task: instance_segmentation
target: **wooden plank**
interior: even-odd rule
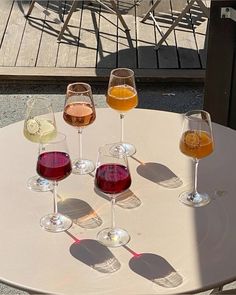
[[[116,15],[109,12],[105,9],[106,8],[101,7],[100,16],[99,32],[98,36],[99,40],[98,44],[97,67],[98,68],[109,68],[111,69],[116,67],[117,65],[117,24],[118,20]],[[109,26],[109,31],[108,29]]]
[[[59,67],[74,67],[76,66],[77,58],[78,46],[79,40],[80,26],[82,6],[82,2],[78,2],[78,6],[76,10],[73,14],[68,24],[69,33],[68,35],[68,30],[65,31],[62,39],[60,43],[59,48],[57,62],[56,66]],[[67,4],[66,8],[65,6],[66,12],[64,17],[65,19],[71,7],[71,3],[67,3]]]
[[[97,39],[99,19],[99,14],[95,11],[97,11],[96,7],[95,10],[85,5],[86,0],[83,4],[82,18],[79,44],[76,67],[96,67],[97,44]]]
[[[35,7],[32,12],[31,16],[27,18],[27,21],[22,41],[19,53],[16,64],[16,66],[35,66],[37,61],[38,54],[38,50],[39,48],[42,35],[42,30],[45,17],[45,14],[41,11]],[[23,12],[27,12],[28,6],[28,5],[24,7],[25,11]],[[34,36],[33,38],[31,37]]]
[[[0,67],[0,79],[25,80],[67,80],[71,81],[79,78],[81,79],[86,78],[86,80],[99,81],[107,81],[109,77],[110,73],[110,69],[82,68],[48,68],[45,71],[45,67]],[[168,82],[172,81],[189,82],[204,82],[205,78],[205,70],[198,69],[194,70],[185,69],[187,70],[177,69],[135,69],[135,75],[137,82],[144,82],[159,81],[157,80]]]
[[[174,32],[171,32],[169,36],[167,37],[166,42],[163,43],[158,50],[159,69],[160,68],[177,68],[179,67],[178,60],[178,56],[176,47],[176,43],[175,36]],[[168,29],[169,26],[173,23],[173,19],[171,11],[170,0],[165,0],[160,2],[155,11],[154,14],[160,27],[162,32],[165,33]],[[161,36],[160,32],[156,29],[157,42],[161,37]]]
[[[201,68],[197,49],[194,36],[192,29],[192,26],[191,21],[189,17],[189,12],[186,16],[175,29],[175,32],[177,41],[177,45],[179,57],[180,67],[183,68]],[[180,13],[186,5],[188,3],[187,0],[173,0],[171,1],[172,9],[172,13],[175,17]]]
[[[144,23],[140,22],[142,18],[148,9],[149,7],[149,1],[142,1],[140,5],[137,8],[137,40],[138,62],[138,67],[146,69],[147,68],[157,68],[158,66],[157,53],[154,49],[155,43],[156,45],[155,32],[155,28],[154,23],[152,20],[148,19]]]
[[[136,42],[136,28],[135,15],[136,11],[135,2],[134,0],[127,0],[126,3],[126,9],[125,11],[123,10],[121,4],[119,8],[122,13],[124,11],[123,17],[126,22],[128,25],[130,30],[128,31],[124,31],[122,26],[119,23],[118,38],[118,67],[125,67],[134,69],[137,68]]]
[[[7,26],[8,21],[11,11],[11,10],[13,3],[14,0],[1,0],[1,10],[0,27],[0,49],[3,39],[5,30]]]
[[[57,42],[57,37],[61,27],[60,24],[56,23],[53,19],[53,18],[58,19],[58,11],[55,12],[55,17],[53,17],[53,12],[49,9],[53,7],[54,10],[60,10],[60,3],[57,1],[50,1],[48,5],[48,9],[50,12],[50,17],[46,16],[43,27],[42,28],[43,32],[38,54],[37,65],[39,67],[52,67],[56,65],[58,48],[59,44]]]
[[[17,2],[14,2],[14,3],[9,21],[5,34],[1,48],[0,53],[0,66],[15,66],[19,49],[20,47],[23,34],[25,26],[26,20],[23,14],[20,10]]]
[[[74,39],[70,39],[70,35],[66,32],[66,40],[63,39],[59,46],[57,42],[57,38],[60,27],[50,18],[62,15],[61,1],[49,1],[50,16],[47,20],[48,26],[43,27],[44,16],[36,7],[32,13],[32,18],[36,23],[26,23],[23,12],[29,5],[16,1],[11,12],[11,0],[0,0],[0,8],[3,16],[11,13],[6,29],[6,19],[0,18],[0,23],[6,31],[0,51],[0,58],[1,66],[6,68],[1,70],[4,77],[20,79],[16,74],[22,75],[23,79],[27,77],[37,79],[37,75],[46,79],[55,75],[63,79],[70,79],[84,75],[97,81],[105,79],[104,73],[110,73],[110,69],[116,66],[125,66],[130,67],[138,71],[141,80],[160,79],[174,80],[174,74],[177,80],[194,80],[204,76],[198,71],[182,72],[175,71],[176,63],[172,60],[173,56],[166,51],[170,49],[175,50],[173,46],[163,46],[164,51],[157,52],[153,49],[156,42],[153,22],[150,18],[145,24],[140,23],[141,18],[148,10],[150,1],[143,0],[136,10],[132,7],[133,0],[119,1],[121,13],[131,29],[129,41],[120,23],[117,38],[117,27],[113,25],[117,17],[103,9],[100,17],[99,5],[92,1],[93,6],[88,7],[89,1],[78,1],[80,6],[84,2],[83,11],[77,10],[73,15],[69,24],[73,37],[81,31],[79,46],[75,46]],[[172,20],[168,10],[168,0],[163,0],[157,10],[163,30],[171,24]],[[182,33],[186,30],[193,35],[192,30],[188,23],[184,22],[175,30]],[[190,50],[188,46],[183,53],[182,60],[188,58]],[[174,68],[168,73],[158,69],[158,57],[160,69]],[[98,32],[99,28],[101,40],[98,53]],[[171,0],[178,4],[186,0]],[[45,9],[46,1],[41,1]],[[76,67],[78,72],[70,71]],[[110,0],[103,0],[109,5]],[[43,37],[40,42],[40,33]],[[182,46],[179,40],[178,47]],[[35,65],[35,71],[31,71]],[[61,77],[68,74],[68,77]],[[19,67],[19,71],[15,67]],[[174,32],[172,38],[174,39]]]
[[[192,22],[195,28],[195,36],[197,44],[198,52],[200,57],[201,63],[202,68],[206,68],[207,50],[207,38],[206,38],[208,27],[208,18],[200,11],[198,6],[194,6],[191,10],[191,16]],[[211,6],[209,1],[204,1],[204,5],[205,3],[207,7]]]

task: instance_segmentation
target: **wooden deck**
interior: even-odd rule
[[[164,43],[159,50],[154,50],[154,46],[160,35],[151,18],[144,23],[139,22],[150,6],[150,0],[142,0],[139,5],[134,5],[134,0],[119,0],[119,7],[130,29],[129,33],[125,32],[117,21],[117,17],[94,2],[89,6],[90,1],[78,1],[78,9],[74,13],[69,23],[69,29],[60,43],[57,42],[57,37],[60,27],[53,19],[67,15],[72,1],[37,1],[50,12],[50,16],[46,15],[43,11],[35,7],[29,19],[23,17],[29,6],[29,1],[17,0],[0,0],[0,7],[1,14],[0,23],[0,79],[69,79],[81,77],[85,77],[97,80],[102,80],[108,76],[112,68],[119,67],[128,67],[134,69],[137,77],[141,80],[146,80],[154,78],[178,80],[182,79],[203,80],[205,76],[206,58],[206,35],[208,19],[204,15],[198,6],[194,6],[181,23],[167,39],[168,45]],[[184,6],[187,0],[163,0],[154,13],[164,33]]]

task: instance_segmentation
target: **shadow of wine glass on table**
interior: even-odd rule
[[[116,198],[116,204],[122,208],[127,209],[131,209],[139,207],[141,205],[141,201],[129,188],[128,190],[122,193],[118,196]]]
[[[119,194],[115,199],[116,200],[115,204],[124,209],[133,209],[139,207],[141,204],[141,200],[129,189],[124,192]],[[110,201],[110,197],[104,193],[103,193],[95,187],[94,190],[96,194],[100,196],[109,201]]]
[[[110,250],[108,248],[97,241],[92,239],[84,239],[80,240],[75,237],[68,231],[66,232],[74,241],[69,250],[72,256],[83,263],[95,270],[102,273],[111,273],[115,272],[120,269],[121,265],[120,263]]]
[[[58,211],[63,214],[66,215],[72,219],[73,223],[79,225],[80,227],[88,229],[92,229],[98,227],[102,224],[102,220],[101,218],[93,208],[86,202],[80,199],[72,198],[67,198],[69,199],[61,200],[58,204]]]
[[[183,183],[181,179],[172,171],[166,166],[160,163],[148,162],[149,163],[144,163],[138,166],[137,169],[137,173],[143,177],[163,187],[170,189],[174,189],[179,187],[183,185]]]
[[[171,266],[167,260],[160,256],[156,254],[150,253],[139,253],[135,252],[125,245],[124,248],[132,254],[132,257],[129,262],[129,266],[132,271],[141,276],[164,288],[174,288],[182,284],[183,280],[182,276]]]
[[[141,204],[141,200],[129,189],[124,192],[119,194],[116,198],[116,205],[124,209],[133,209],[139,207]],[[110,197],[104,193],[103,193],[95,187],[94,190],[96,194],[100,196],[109,201],[110,201]],[[90,176],[94,178],[96,176],[92,173],[89,173]]]

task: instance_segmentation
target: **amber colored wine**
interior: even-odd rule
[[[84,102],[74,102],[67,105],[64,110],[63,117],[65,121],[66,122],[70,125],[76,127],[84,127],[93,123],[96,117],[96,115],[94,109],[91,105],[91,104]]]
[[[184,132],[181,138],[180,143],[180,148],[181,152],[187,156],[199,159],[203,158],[207,156],[212,153],[214,148],[213,143],[213,141],[210,135],[206,131],[194,130]]]
[[[137,91],[133,87],[126,85],[121,85],[117,86],[111,87],[108,89],[107,98],[107,103],[111,108],[121,112],[125,112],[130,110],[136,107],[138,103]]]

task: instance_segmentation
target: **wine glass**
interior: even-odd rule
[[[185,204],[194,207],[198,207],[206,205],[210,202],[210,196],[206,193],[199,193],[197,190],[197,176],[199,160],[209,155],[213,152],[214,148],[212,129],[210,114],[208,112],[201,110],[193,110],[185,113],[184,119],[182,133],[180,141],[180,151],[187,156],[191,157],[193,160],[195,169],[194,178],[194,187],[193,191],[183,192],[180,196],[180,201]]]
[[[75,174],[87,174],[91,172],[95,169],[94,163],[90,160],[82,158],[82,132],[83,128],[93,123],[96,117],[95,107],[93,99],[92,92],[90,85],[86,83],[79,82],[77,83],[69,84],[67,88],[67,92],[63,116],[65,122],[74,127],[78,130],[79,140],[79,158],[73,161],[72,166],[72,172]]]
[[[39,97],[35,98],[32,98],[27,101],[26,105],[26,116],[24,122],[23,132],[25,137],[30,141],[36,143],[40,143],[40,142],[44,143],[51,140],[55,137],[57,132],[55,118],[51,102],[48,98],[44,97]],[[37,176],[32,177],[28,180],[27,185],[29,189],[39,192],[44,192],[52,190],[52,183],[49,181],[37,175]]]
[[[67,230],[73,224],[70,218],[62,214],[58,213],[57,202],[57,188],[58,182],[64,179],[69,176],[72,170],[70,158],[67,146],[66,137],[63,133],[58,133],[54,139],[47,143],[40,143],[38,160],[37,163],[37,173],[44,178],[52,181],[53,185],[54,212],[45,216],[41,218],[40,223],[43,229],[52,232],[59,232]]]
[[[111,201],[111,227],[103,229],[98,233],[97,237],[99,241],[103,244],[107,246],[116,247],[127,244],[130,239],[130,236],[126,230],[116,227],[115,225],[114,208],[116,196],[125,191],[130,187],[131,183],[131,178],[129,170],[126,152],[122,145],[118,146],[118,144],[109,144],[99,148],[96,170],[95,177],[95,187],[101,192],[106,194],[110,197]]]
[[[111,70],[109,81],[107,94],[106,99],[107,104],[113,109],[120,113],[121,131],[121,136],[120,141],[125,149],[127,156],[133,155],[136,151],[135,146],[129,143],[124,142],[124,119],[125,113],[132,109],[136,107],[138,103],[138,99],[137,92],[135,84],[134,72],[130,69],[126,68],[119,68]]]

